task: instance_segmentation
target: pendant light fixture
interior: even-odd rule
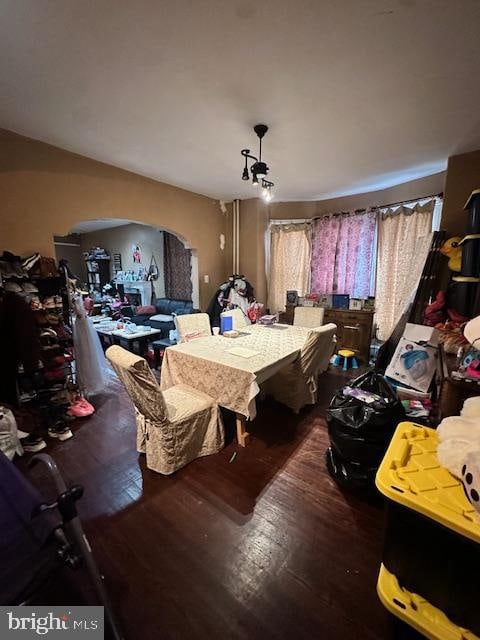
[[[242,175],[242,180],[249,181],[251,172],[252,183],[255,187],[261,184],[262,192],[262,197],[268,202],[273,198],[273,189],[274,183],[266,179],[269,168],[266,163],[262,161],[262,139],[268,130],[268,126],[264,124],[256,124],[253,128],[259,139],[259,157],[252,156],[249,149],[244,149],[240,152],[245,159],[245,163]],[[249,171],[248,163],[248,159],[253,161]]]

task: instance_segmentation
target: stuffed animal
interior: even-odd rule
[[[462,252],[462,248],[459,244],[463,238],[457,237],[452,237],[445,242],[440,249],[441,253],[449,258],[448,265],[449,269],[456,272],[461,272]]]
[[[451,473],[462,481],[466,497],[475,509],[480,513],[480,397],[473,397],[466,400],[462,409],[461,415],[444,418],[438,427],[437,432],[440,443],[437,449],[437,453],[440,464],[448,469]]]
[[[445,308],[446,306],[446,293],[443,291],[439,291],[434,301],[425,308],[424,315],[424,324],[428,326],[434,326],[439,323],[443,322],[445,320],[446,312]]]

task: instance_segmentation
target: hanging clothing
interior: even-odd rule
[[[77,377],[77,381],[81,391],[90,394],[96,394],[104,391],[108,383],[108,375],[109,367],[102,348],[99,337],[93,325],[89,320],[86,313],[81,296],[74,296],[73,300],[74,310],[73,336]]]
[[[0,369],[0,402],[12,405],[17,405],[17,385],[18,365],[22,364],[26,373],[32,373],[38,366],[40,355],[40,347],[38,331],[33,312],[23,298],[15,293],[7,292],[0,298],[0,352],[1,356]]]

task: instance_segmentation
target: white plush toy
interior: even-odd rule
[[[443,419],[437,430],[440,443],[437,449],[437,453],[440,464],[448,469],[452,474],[461,479],[467,497],[476,510],[480,512],[480,397],[475,397],[465,400],[460,416],[454,416]]]
[[[466,458],[469,453],[478,450],[480,453],[480,439],[476,441],[472,441],[460,438],[450,438],[440,443],[437,449],[437,456],[441,465],[447,468],[457,478],[462,479],[462,469],[465,463]]]
[[[458,416],[452,416],[443,419],[437,429],[437,434],[440,441],[442,442],[452,438],[457,438],[470,440],[475,439],[480,440],[480,417],[478,418]]]
[[[461,411],[461,417],[466,418],[480,418],[480,396],[472,397],[465,400],[463,407]]]
[[[477,511],[480,511],[480,450],[469,452],[465,459],[465,463],[462,468],[462,480],[465,492],[468,498]]]

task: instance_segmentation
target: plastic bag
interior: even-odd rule
[[[366,483],[371,480],[383,457],[398,423],[405,419],[405,411],[395,392],[382,375],[372,370],[367,372],[351,382],[348,386],[354,389],[361,389],[374,394],[380,398],[369,403],[351,395],[344,395],[343,389],[337,392],[333,398],[327,411],[327,422],[332,452],[338,455],[347,470],[349,464],[354,466],[351,470],[351,476],[363,475]]]

